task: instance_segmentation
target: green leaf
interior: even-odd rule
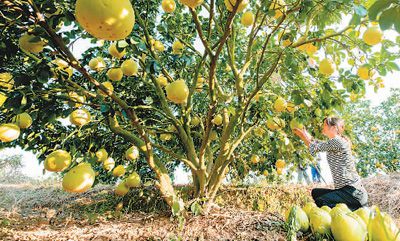
[[[292,91],[291,95],[295,104],[298,105],[302,104],[304,99],[300,91],[299,90],[295,90],[293,91]]]
[[[381,16],[380,14],[379,23],[380,27],[382,30],[386,30],[390,28],[395,22],[397,18],[397,13],[398,15],[396,8],[390,8],[382,12]]]
[[[110,110],[110,106],[105,104],[103,104],[100,106],[100,110],[102,113],[106,113]]]
[[[119,42],[118,40],[117,47],[118,49],[122,49],[122,50],[128,46],[129,44],[124,40],[120,40]],[[118,52],[123,52],[121,51],[120,51]]]
[[[349,25],[354,25],[356,26],[360,24],[361,20],[361,16],[356,14],[355,13],[350,21]]]
[[[386,65],[392,70],[400,71],[400,67],[394,62],[387,62],[387,64]]]
[[[395,8],[396,14],[395,16],[398,18],[394,19],[394,27],[397,32],[400,33],[400,6],[399,6]]]
[[[197,215],[201,214],[202,208],[200,204],[197,201],[195,202],[191,205],[191,211],[195,216],[199,216]]]
[[[331,93],[327,90],[325,89],[322,93],[322,98],[324,101],[329,102],[331,98]]]
[[[388,7],[393,3],[396,1],[394,0],[378,0],[368,9],[368,13],[370,20],[376,20],[379,13]]]
[[[184,203],[182,199],[178,198],[173,202],[173,203],[171,207],[173,215],[177,216],[178,215],[184,210]]]
[[[364,6],[360,5],[355,5],[354,8],[355,13],[359,16],[363,17],[367,15],[368,11],[367,10]]]

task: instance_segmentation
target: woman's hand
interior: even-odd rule
[[[312,137],[307,131],[306,129],[300,129],[296,128],[293,130],[295,135],[299,136],[301,140],[302,139],[308,147],[311,142],[312,138]]]

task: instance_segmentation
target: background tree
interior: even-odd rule
[[[399,67],[394,62],[399,56],[394,42],[382,39],[382,32],[368,20],[367,11],[371,1],[313,1],[309,0],[271,1],[183,0],[174,4],[163,3],[163,11],[158,0],[136,0],[131,2],[136,20],[133,30],[125,40],[112,42],[95,39],[93,35],[111,34],[102,38],[112,39],[129,25],[96,31],[106,25],[96,26],[95,17],[76,21],[74,13],[75,2],[66,0],[59,2],[29,0],[25,1],[2,1],[1,8],[3,28],[0,49],[2,54],[1,71],[12,76],[13,86],[2,89],[2,96],[7,98],[0,116],[1,122],[10,122],[17,113],[28,112],[34,121],[32,126],[24,130],[18,139],[2,146],[19,145],[28,150],[35,150],[42,161],[53,150],[64,149],[72,155],[73,162],[64,172],[68,171],[82,161],[88,162],[97,173],[96,181],[115,182],[136,170],[144,178],[152,178],[168,204],[179,209],[182,204],[171,183],[171,171],[177,163],[183,163],[192,175],[193,197],[212,202],[227,173],[243,176],[251,169],[280,175],[287,162],[295,164],[309,158],[309,154],[291,131],[293,126],[306,125],[319,137],[321,120],[336,109],[340,110],[349,96],[354,99],[364,94],[366,83],[382,88],[382,79],[374,77],[375,72],[383,76]],[[117,164],[126,165],[126,175],[118,178],[102,168],[94,153],[103,147]],[[83,59],[77,60],[71,52],[71,46],[78,38],[91,38],[95,45],[84,52]],[[127,161],[123,152],[134,144],[141,152],[138,162]],[[59,120],[67,117],[78,108],[82,110],[76,126],[62,124]],[[115,19],[131,14],[129,3],[122,1],[116,5],[122,11]],[[102,5],[97,2],[88,5],[87,13],[95,13]],[[347,26],[340,26],[345,15],[354,16]],[[133,75],[120,77],[125,64]],[[380,51],[373,52],[371,47],[380,43]],[[125,63],[130,58],[139,65]],[[119,23],[111,18],[106,24]],[[368,27],[367,33],[359,36]],[[340,64],[347,61],[349,65]]]
[[[21,174],[22,163],[22,155],[4,155],[4,153],[0,159],[0,182],[3,183],[17,183],[27,179],[28,178]]]
[[[374,173],[380,169],[386,172],[394,172],[399,171],[400,165],[400,140],[399,138],[400,132],[398,124],[400,120],[400,89],[392,89],[391,94],[387,100],[375,107],[371,106],[370,101],[364,101],[352,103],[346,106],[344,115],[349,124],[350,131],[353,136],[353,144],[355,153],[358,160],[357,167],[359,172],[363,177]]]

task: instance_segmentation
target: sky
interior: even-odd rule
[[[42,176],[43,164],[39,165],[34,153],[24,151],[19,147],[6,150],[0,151],[0,155],[9,155],[15,153],[21,153],[23,156],[23,167],[22,171],[26,176],[37,178],[45,178],[53,174],[49,173]],[[378,105],[388,97],[391,88],[400,88],[400,72],[395,72],[383,77],[385,85],[385,88],[379,89],[377,93],[375,93],[372,86],[367,86],[365,99],[370,100],[373,106]],[[92,46],[89,39],[78,39],[72,47],[72,51],[75,57],[80,58],[83,52],[91,46]],[[182,168],[178,168],[175,172],[176,182],[178,184],[183,184],[188,182],[189,178],[189,174],[185,172]],[[325,157],[321,163],[322,174],[328,182],[333,181]],[[398,34],[392,30],[384,31],[384,38],[394,40]],[[197,39],[194,45],[200,52],[204,51],[201,41]],[[377,46],[372,50],[378,51],[381,46]],[[400,59],[396,62],[400,67]],[[349,19],[346,19],[342,22],[346,23]],[[310,170],[308,170],[309,174]]]

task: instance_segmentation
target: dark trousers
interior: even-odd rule
[[[353,211],[359,208],[367,205],[367,201],[368,197],[366,193],[351,186],[346,186],[339,189],[332,189],[316,188],[311,191],[311,194],[315,202],[318,207],[327,206],[332,208],[339,203],[343,203],[347,205],[349,209]]]

